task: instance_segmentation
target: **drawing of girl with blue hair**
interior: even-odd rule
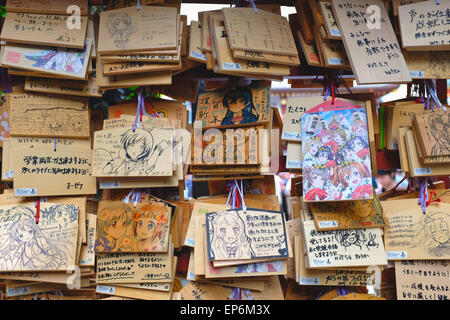
[[[227,109],[226,114],[222,121],[221,125],[232,125],[237,124],[252,123],[258,121],[259,115],[253,103],[253,98],[251,90],[247,87],[236,87],[227,92],[223,98],[223,104]]]

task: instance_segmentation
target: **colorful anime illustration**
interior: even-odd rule
[[[250,89],[246,87],[237,87],[232,89],[226,93],[223,99],[223,104],[227,110],[225,117],[222,120],[222,125],[231,125],[245,123],[254,123],[259,119],[259,115],[253,104],[253,100],[252,93]]]
[[[270,87],[264,86],[238,86],[224,89],[205,92],[199,95],[196,116],[196,121],[202,121],[202,127],[217,127],[243,124],[267,122],[270,117]]]
[[[54,48],[34,53],[25,54],[26,58],[35,62],[33,65],[34,67],[43,68],[48,70],[52,70],[60,72],[66,72],[71,73],[82,74],[84,69],[84,65],[87,53],[86,48],[87,47],[85,44],[85,49],[82,51],[69,48]]]
[[[366,111],[361,108],[357,109],[347,109],[336,111],[328,111],[312,113],[305,113],[302,118],[302,134],[304,189],[304,201],[326,201],[372,199],[371,166],[371,161],[368,140]]]
[[[95,247],[95,252],[166,252],[168,248],[169,228],[170,219],[174,206],[161,200],[152,199],[135,207],[133,203],[128,204],[120,201],[101,201],[99,208],[97,222],[97,229]]]

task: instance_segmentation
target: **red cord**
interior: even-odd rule
[[[331,83],[331,87],[333,88],[331,88],[332,94],[332,103],[331,101],[332,105],[333,105],[335,101],[335,96],[334,83],[334,79]]]
[[[36,202],[36,206],[35,204],[36,210],[36,214],[35,218],[36,220],[36,224],[40,223],[39,222],[40,210],[40,199],[37,199]]]
[[[441,200],[442,199],[438,198],[434,200],[430,200],[426,201],[426,207],[430,206],[428,205],[434,202],[441,202]],[[435,194],[434,190],[431,190],[430,195],[430,199],[432,199]]]

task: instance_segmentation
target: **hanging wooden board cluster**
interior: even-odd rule
[[[199,12],[199,21],[193,21],[190,26],[189,59],[206,64],[206,68],[220,74],[239,76],[255,79],[270,79],[280,81],[290,74],[290,66],[296,66],[300,64],[295,44],[287,19],[281,16],[279,6],[273,5],[259,5],[257,15],[252,8],[238,7],[220,10]],[[244,43],[245,39],[253,39],[249,42]]]
[[[289,20],[291,25],[291,29],[296,32],[300,43],[304,58],[309,65],[314,66],[320,66],[325,68],[350,70],[350,64],[342,40],[341,32],[337,23],[329,0],[321,1],[310,1],[298,0],[296,3],[297,14],[293,14],[289,15]]]
[[[359,84],[396,83],[401,83],[410,82],[411,80],[406,64],[383,2],[379,0],[358,1],[354,0],[333,0],[332,5],[334,14],[343,38],[344,45],[352,67],[352,70]],[[378,14],[377,18],[371,18],[371,13],[373,9]]]

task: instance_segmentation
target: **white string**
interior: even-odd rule
[[[244,199],[244,195],[241,189],[242,187],[242,179],[241,182],[241,188],[239,188],[239,184],[238,184],[237,180],[235,180],[236,186],[239,192],[242,202],[242,207],[245,214],[246,212],[246,207]]]
[[[130,200],[130,198],[132,195],[135,189],[132,189],[130,192],[122,201],[123,202],[127,204],[129,204]]]

